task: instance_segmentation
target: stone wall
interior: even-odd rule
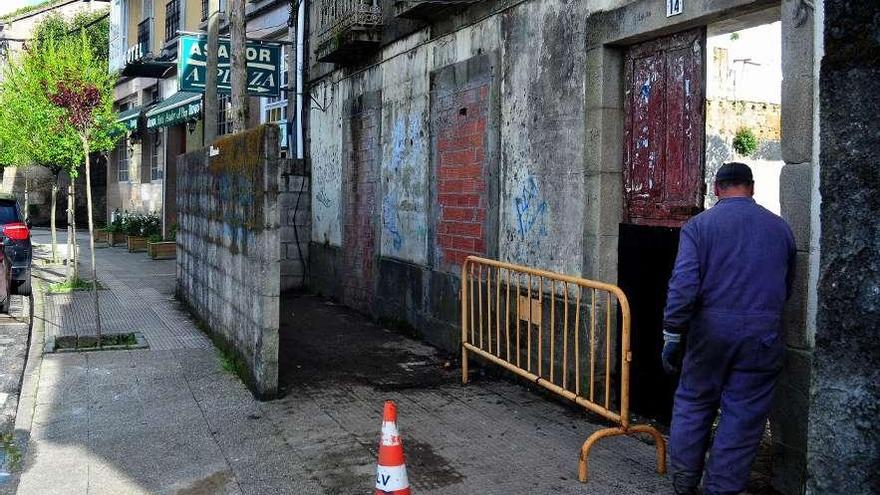
[[[780,105],[766,102],[758,102],[738,100],[712,99],[706,101],[706,141],[705,150],[706,156],[704,177],[706,185],[705,207],[709,208],[717,202],[713,189],[715,172],[724,162],[736,160],[747,163],[752,169],[755,176],[755,198],[758,203],[777,214],[781,213],[779,193],[781,170],[784,164],[781,155],[780,117],[781,111]],[[757,150],[751,156],[741,156],[733,149],[733,141],[737,131],[743,127],[750,128],[759,142]]]
[[[54,179],[51,171],[47,167],[35,166],[24,168],[8,166],[2,168],[2,185],[0,191],[15,194],[24,215],[25,193],[27,187],[28,218],[33,226],[46,227],[50,226],[51,208],[51,192]],[[107,198],[106,161],[100,154],[92,154],[92,196],[95,222],[104,223]],[[87,198],[85,189],[86,183],[84,171],[81,166],[75,185],[76,189],[75,210],[77,226],[84,229],[87,225]],[[58,191],[56,199],[56,226],[67,226],[67,189],[70,179],[66,172],[62,172],[58,179]]]
[[[854,2],[827,0],[824,4],[824,32],[825,54],[821,64],[819,91],[820,124],[821,260],[819,272],[818,301],[811,393],[809,398],[808,493],[880,493],[880,433],[876,427],[880,409],[880,253],[877,213],[880,209],[880,142],[877,138],[877,116],[880,112],[880,27],[880,4],[873,2]]]
[[[177,270],[178,295],[208,328],[216,343],[233,351],[245,363],[252,387],[258,396],[271,397],[277,392],[278,358],[279,302],[281,276],[281,225],[279,209],[279,180],[278,127],[264,126],[244,132],[219,138],[214,145],[220,153],[209,158],[207,148],[179,156],[177,164],[178,246]]]

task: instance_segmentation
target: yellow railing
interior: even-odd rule
[[[596,441],[604,437],[642,433],[650,434],[655,440],[658,474],[666,472],[665,441],[659,431],[648,425],[631,425],[629,417],[630,345],[630,311],[626,296],[618,286],[492,260],[469,256],[461,268],[462,382],[468,382],[468,354],[472,353],[513,372],[613,422],[618,426],[597,431],[586,440],[581,449],[578,474],[582,483],[587,480],[589,452]],[[614,395],[616,378],[619,386],[619,396]],[[597,370],[598,362],[605,363]],[[614,355],[621,357],[618,364]]]

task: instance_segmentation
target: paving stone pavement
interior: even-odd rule
[[[576,480],[577,454],[583,439],[604,424],[594,423],[583,412],[510,381],[477,374],[468,386],[458,384],[457,370],[432,348],[384,329],[345,309],[313,297],[287,296],[282,305],[282,380],[285,396],[269,402],[257,402],[240,381],[226,370],[209,342],[172,298],[174,261],[149,261],[144,253],[127,253],[123,248],[103,248],[97,251],[107,323],[120,330],[144,332],[151,348],[143,350],[40,354],[26,373],[23,397],[17,426],[31,433],[18,492],[22,494],[174,493],[187,494],[362,494],[372,492],[382,405],[387,398],[398,402],[401,432],[414,491],[420,494],[626,494],[671,493],[668,479],[654,473],[654,447],[631,437],[602,440],[591,458],[591,482],[585,486]],[[59,298],[55,295],[36,298],[33,352],[50,335],[87,330],[91,300],[78,297]],[[40,267],[40,277],[50,279],[59,267]]]

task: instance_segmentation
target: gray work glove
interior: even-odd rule
[[[683,357],[682,344],[682,334],[668,329],[664,329],[663,334],[664,345],[661,354],[661,360],[665,372],[670,375],[679,373],[681,369]]]

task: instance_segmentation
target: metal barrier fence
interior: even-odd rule
[[[659,431],[648,425],[631,425],[629,416],[630,346],[630,313],[627,298],[618,286],[477,257],[469,256],[461,268],[462,383],[468,382],[468,354],[472,353],[509,370],[603,417],[618,425],[594,432],[581,447],[578,475],[581,482],[587,481],[589,452],[596,441],[604,437],[648,433],[655,439],[658,474],[666,471],[666,443]],[[616,378],[619,390],[613,385]],[[613,356],[620,356],[619,364]],[[605,363],[596,370],[601,360]]]

